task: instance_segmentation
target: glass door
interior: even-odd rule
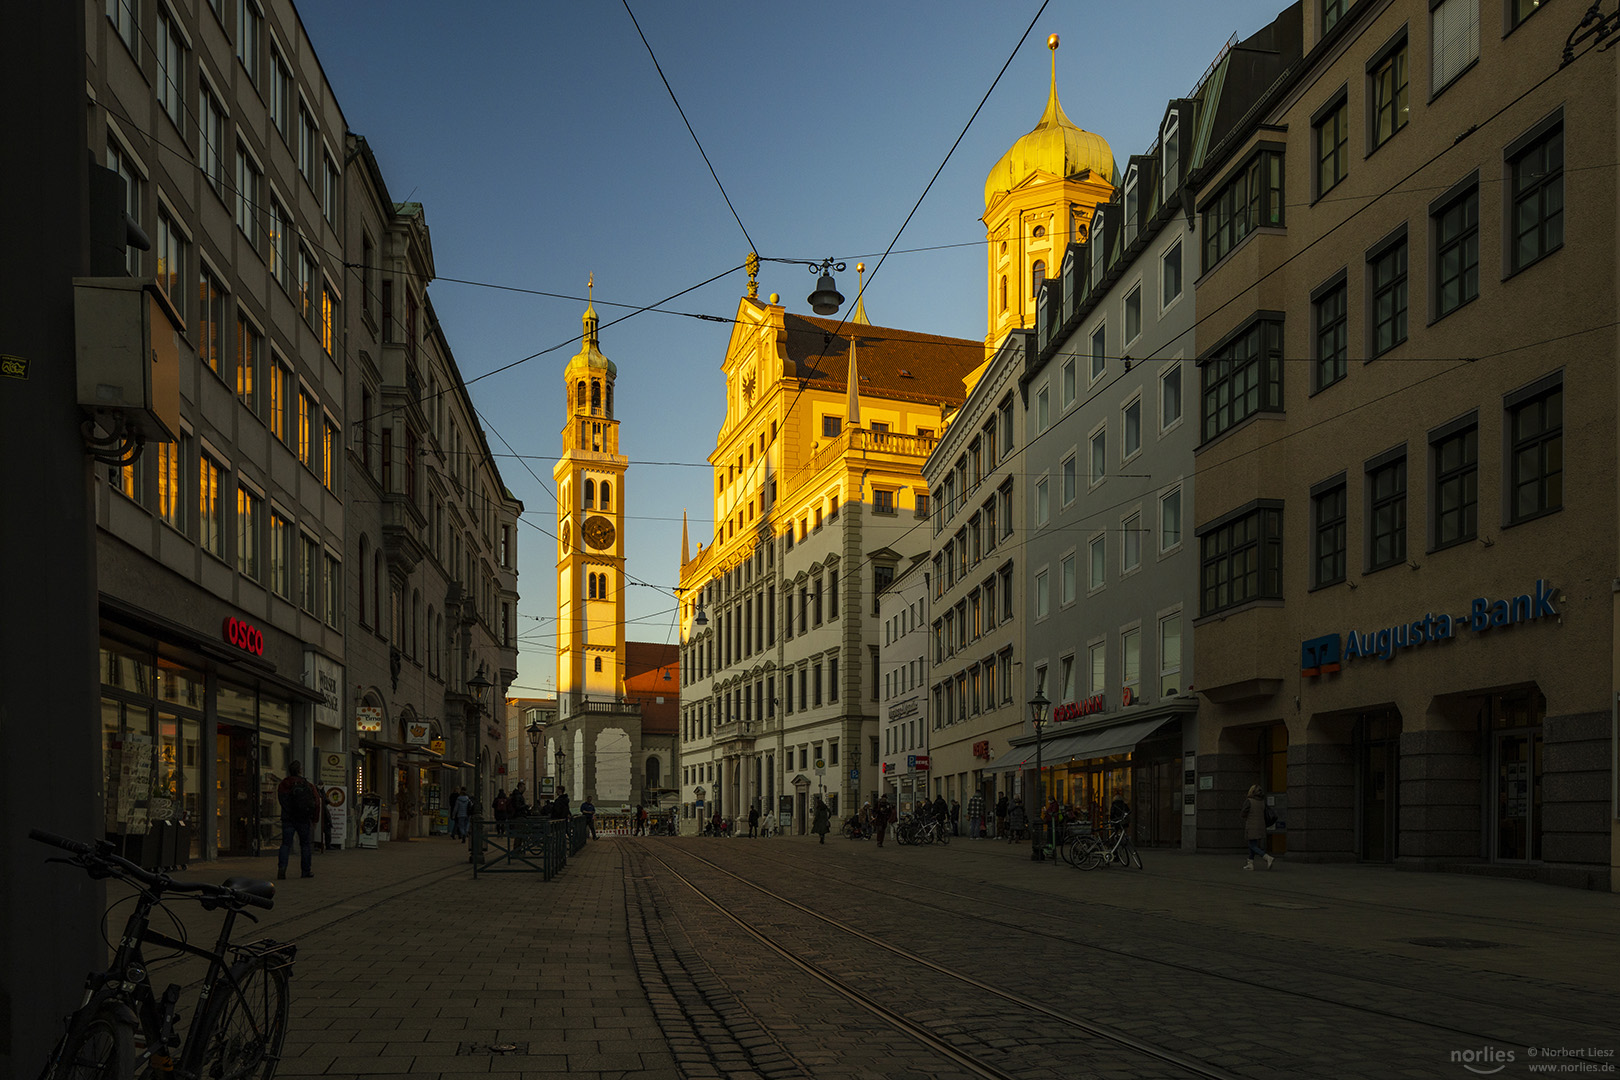
[[[1537,730],[1499,732],[1495,741],[1497,815],[1496,820],[1495,858],[1500,861],[1535,861],[1541,859],[1542,733]]]
[[[1358,856],[1363,860],[1373,862],[1392,862],[1398,854],[1399,801],[1398,797],[1399,743],[1402,723],[1400,714],[1392,709],[1358,715],[1354,733],[1357,768],[1357,798]]]

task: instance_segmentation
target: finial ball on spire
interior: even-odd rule
[[[857,273],[864,273],[865,267],[863,262],[857,262]]]
[[[1060,42],[1059,35],[1054,33],[1049,36],[1047,44],[1049,49],[1055,51],[1059,46]]]

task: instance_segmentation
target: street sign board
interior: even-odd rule
[[[927,755],[914,755],[914,767],[920,771],[927,771],[930,767],[930,757]]]
[[[825,760],[821,758],[816,758],[814,764],[815,770],[819,773],[825,771],[826,764]]]
[[[852,780],[858,780],[860,777],[860,772],[859,768],[852,768],[848,777]]]

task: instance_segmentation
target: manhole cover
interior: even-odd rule
[[[1411,944],[1425,947],[1451,949],[1485,949],[1501,947],[1501,943],[1475,939],[1444,937],[1429,937],[1409,940]]]
[[[496,1056],[527,1055],[529,1051],[529,1045],[526,1041],[516,1043],[498,1043],[494,1044],[464,1043],[458,1045],[457,1056]]]
[[[1322,908],[1318,905],[1314,905],[1281,901],[1262,901],[1256,903],[1256,906],[1294,910],[1319,910]]]

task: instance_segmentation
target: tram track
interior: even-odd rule
[[[1046,942],[1053,941],[1134,962],[1147,963],[1196,976],[1224,981],[1244,988],[1287,993],[1295,997],[1390,1019],[1415,1022],[1472,1040],[1503,1041],[1501,1032],[1486,1034],[1467,1028],[1414,1020],[1411,1012],[1381,1009],[1326,995],[1295,990],[1283,991],[1275,983],[1150,955],[1140,949],[1118,948],[1074,936],[1065,920],[1050,918],[1037,934],[1027,921],[1009,920],[978,912],[974,919],[1000,928],[1034,935]],[[864,891],[885,899],[897,899],[944,914],[961,915],[960,909],[918,898],[916,889],[926,889],[931,896],[948,897],[983,905],[985,896],[942,888],[937,880],[904,883],[910,888],[889,891],[866,880],[829,873],[823,868],[817,872],[823,877],[836,880],[841,887]],[[1287,891],[1281,894],[1315,901],[1322,905],[1343,904],[1370,910],[1389,911],[1430,916],[1446,914],[1428,909],[1380,905],[1305,892]],[[1382,992],[1435,993],[1439,991],[1414,991],[1413,983],[1380,979],[1352,971],[1333,970],[1331,976]],[[1511,1011],[1565,1024],[1572,1019],[1566,1011],[1544,1008],[1532,1002],[1519,1001]],[[1086,897],[1085,902],[1098,904],[1121,914],[1167,917],[1175,914],[1166,908],[1145,911]],[[1447,1000],[1489,1009],[1504,1010],[1503,1002],[1447,991]],[[702,856],[692,856],[757,888],[754,884]],[[998,881],[993,888],[1029,893],[1013,885]],[[801,864],[774,858],[775,865],[797,869]],[[1503,919],[1493,924],[1520,925],[1518,920]],[[1595,1018],[1586,1022],[1596,1027],[1603,1022]],[[1475,916],[1479,921],[1492,922],[1489,916]],[[1312,975],[1328,974],[1318,968]],[[1579,988],[1561,987],[1576,992]]]
[[[1215,1080],[1238,1080],[1234,1073],[1103,1024],[1079,1017],[924,957],[754,883],[699,855],[681,854],[746,885],[790,909],[832,927],[865,946],[876,948],[912,967],[900,982],[915,978],[944,979],[975,996],[997,1000],[1006,1012],[989,1025],[1007,1032],[1043,1030],[1036,1021],[1054,1022],[1082,1036],[1094,1051],[1099,1044],[1154,1063],[1150,1075],[1164,1077],[1163,1066],[1172,1066],[1179,1075]],[[788,947],[731,910],[729,906],[657,852],[645,851],[636,854],[659,864],[666,875],[743,932],[748,939],[830,991],[972,1075],[989,1080],[1025,1080],[1031,1074],[1025,1069],[1013,1072],[988,1058],[1008,1055],[980,1036],[934,1017],[926,1019],[912,1016],[902,1009],[885,1004],[835,969],[834,961],[817,962]]]

